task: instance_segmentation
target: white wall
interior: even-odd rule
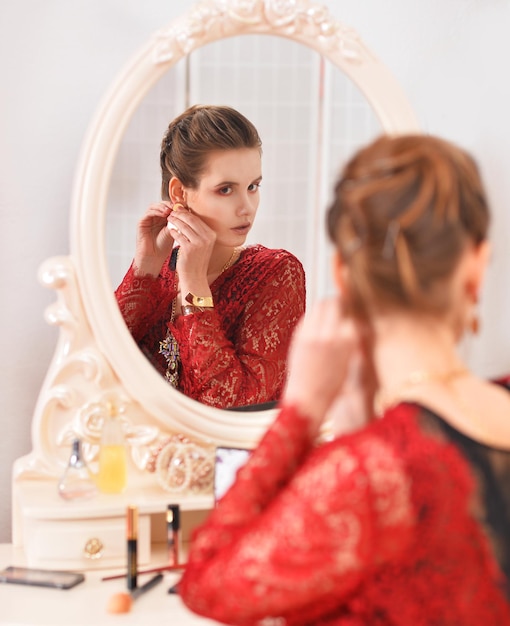
[[[10,473],[14,459],[30,451],[30,422],[37,396],[56,343],[57,331],[45,323],[42,312],[54,299],[54,293],[45,291],[37,282],[37,268],[48,257],[68,252],[69,207],[74,169],[83,136],[100,98],[128,59],[146,42],[150,35],[193,4],[190,0],[158,0],[6,0],[0,4],[0,159],[1,294],[0,411],[3,432],[0,447],[0,541],[10,541]],[[410,99],[425,130],[457,141],[477,156],[488,186],[494,213],[494,256],[482,308],[483,335],[472,347],[472,360],[478,372],[489,375],[510,370],[510,332],[506,330],[510,316],[510,290],[505,288],[510,271],[510,255],[505,256],[505,233],[510,232],[510,212],[505,208],[510,197],[510,178],[504,170],[510,161],[510,125],[507,120],[510,101],[510,83],[506,80],[505,67],[510,54],[510,5],[504,0],[385,0],[323,0],[333,15],[357,30],[368,45],[394,73]]]

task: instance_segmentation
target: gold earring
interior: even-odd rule
[[[478,311],[476,306],[473,312],[472,311],[471,318],[469,324],[469,326],[470,330],[473,335],[478,335],[480,330],[480,321]]]
[[[180,202],[176,202],[178,203],[174,203],[172,207],[172,210],[187,210],[187,208]]]
[[[473,302],[470,314],[470,318],[468,324],[469,329],[473,335],[478,335],[480,329],[479,306],[479,298],[476,292],[473,295]]]

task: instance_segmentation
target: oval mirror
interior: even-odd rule
[[[334,20],[324,8],[309,2],[273,2],[260,0],[248,3],[211,1],[200,3],[187,14],[156,34],[127,66],[107,96],[89,132],[78,171],[73,204],[72,254],[76,261],[78,279],[87,316],[97,343],[110,362],[129,395],[140,405],[149,417],[165,425],[168,429],[226,445],[250,446],[258,439],[272,417],[271,412],[252,412],[241,415],[204,406],[171,389],[140,354],[121,318],[114,299],[105,249],[105,214],[112,172],[119,147],[132,116],[148,93],[168,71],[195,50],[223,38],[249,34],[275,35],[292,40],[313,50],[343,72],[365,97],[384,130],[393,133],[417,129],[417,123],[405,97],[389,72],[366,47],[356,33]],[[273,174],[278,178],[278,169],[275,165]],[[312,210],[313,220],[317,219],[316,211]],[[341,142],[342,132],[335,131]]]

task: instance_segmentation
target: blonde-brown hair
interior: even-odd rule
[[[444,140],[427,135],[405,135],[396,137],[382,136],[358,152],[347,164],[335,188],[334,199],[328,211],[327,222],[329,235],[349,269],[349,294],[354,313],[364,314],[373,309],[404,308],[438,313],[445,312],[450,303],[449,293],[445,286],[468,242],[478,245],[488,236],[489,211],[483,186],[476,163],[466,152]]]
[[[195,105],[185,111],[171,122],[162,140],[160,158],[162,181],[161,195],[164,200],[169,200],[168,184],[171,178],[176,176],[184,186],[194,189],[198,187],[201,175],[205,169],[208,156],[212,151],[246,148],[261,148],[261,140],[255,127],[245,116],[229,106]]]

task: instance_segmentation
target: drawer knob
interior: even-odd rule
[[[86,558],[91,559],[98,559],[102,557],[103,543],[97,538],[90,538],[86,543],[84,549],[84,553]]]

